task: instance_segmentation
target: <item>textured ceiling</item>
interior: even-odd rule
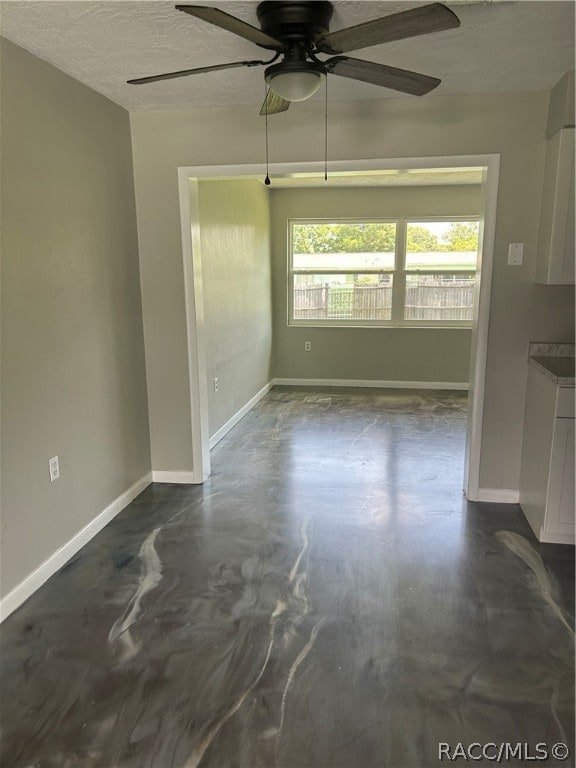
[[[261,104],[264,94],[263,68],[243,68],[139,86],[126,85],[126,79],[187,68],[255,58],[265,58],[268,52],[230,33],[175,10],[173,2],[111,0],[95,2],[79,0],[4,0],[1,4],[1,34],[130,110]],[[440,77],[443,82],[429,97],[446,94],[550,89],[568,69],[574,68],[574,2],[570,0],[530,2],[447,2],[461,20],[461,28],[431,35],[367,48],[350,55]],[[382,2],[378,0],[335,0],[331,31],[421,4],[416,2]],[[391,97],[411,98],[383,88],[332,75],[329,85],[331,101]],[[255,2],[216,0],[201,3],[216,6],[258,27]],[[312,98],[323,99],[322,92]]]

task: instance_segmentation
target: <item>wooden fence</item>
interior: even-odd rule
[[[312,284],[296,286],[294,290],[294,319],[390,320],[392,304],[392,286],[337,285],[336,286]],[[472,312],[474,287],[473,282],[456,281],[444,283],[407,285],[405,300],[405,320],[472,320]]]
[[[472,320],[474,289],[474,281],[456,281],[447,283],[410,285],[406,286],[405,318],[409,320]]]

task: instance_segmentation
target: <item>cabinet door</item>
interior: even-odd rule
[[[568,208],[564,246],[561,268],[561,275],[567,275],[569,284],[574,282],[575,258],[575,182],[574,167],[572,164],[570,188],[568,196]]]
[[[550,469],[549,492],[545,526],[546,532],[561,533],[573,533],[575,529],[575,475],[574,471],[575,461],[575,420],[567,418],[556,418],[555,423]]]
[[[547,148],[539,232],[536,274],[536,282],[551,284],[574,284],[574,152],[575,128],[563,128],[547,142]]]

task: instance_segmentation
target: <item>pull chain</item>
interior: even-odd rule
[[[265,100],[264,104],[265,110],[265,143],[266,165],[266,176],[264,182],[266,186],[270,186],[269,169],[269,158],[268,135],[268,98],[269,90],[265,84]]]
[[[328,79],[329,75],[326,72],[325,85],[325,167],[324,180],[327,181],[328,179],[328,113]]]

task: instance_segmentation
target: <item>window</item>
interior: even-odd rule
[[[437,326],[450,325],[469,326],[472,320],[479,225],[478,220],[470,217],[464,219],[432,219],[289,221],[289,324],[314,325],[416,325]]]

